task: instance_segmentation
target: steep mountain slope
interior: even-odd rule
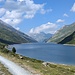
[[[11,26],[0,20],[0,39],[3,40],[16,43],[23,43],[32,42],[36,42],[36,41],[27,35],[19,31],[18,31]]]
[[[60,40],[59,44],[75,44],[75,30],[73,33],[65,38],[61,41]]]
[[[57,43],[61,41],[70,35],[75,31],[75,23],[72,23],[74,24],[64,26],[64,27],[57,31],[57,33],[55,33],[55,34],[52,38],[47,41],[48,42],[56,42]]]
[[[44,42],[51,37],[52,37],[52,34],[48,33],[47,34],[43,32],[39,32],[41,33],[29,34],[32,38],[33,38],[39,42]]]

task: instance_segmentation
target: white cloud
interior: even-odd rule
[[[44,8],[45,4],[35,4],[33,0],[6,0],[4,4],[1,9],[5,9],[3,10],[0,11],[3,11],[4,11],[5,15],[4,13],[4,16],[2,13],[3,12],[0,12],[1,15],[3,15],[2,17],[0,19],[1,19],[7,23],[10,24],[15,25],[19,23],[25,18],[26,19],[30,19],[34,17],[37,12],[42,13],[40,14],[45,14],[46,12],[50,12],[51,10],[52,9],[48,10],[50,9],[46,10]],[[4,10],[7,10],[5,11]]]
[[[16,0],[19,1],[25,1],[23,0]]]
[[[0,16],[2,16],[5,12],[6,10],[4,8],[0,8]]]
[[[10,19],[6,18],[8,19],[2,18],[0,19],[2,20],[10,25],[13,25],[15,28],[15,25],[19,24],[21,21],[21,19]]]
[[[65,21],[61,19],[59,19],[55,22],[60,23]]]
[[[69,17],[68,14],[65,13],[63,16],[65,17]]]
[[[20,23],[22,19],[21,20],[21,15],[23,14],[20,13],[15,11],[11,11],[10,13],[10,11],[6,11],[6,14],[1,18],[0,19],[7,23],[11,25],[16,25]]]
[[[70,11],[75,12],[75,3],[74,3]]]
[[[18,27],[14,28],[17,30],[20,30],[20,28]]]
[[[41,9],[41,14],[45,14],[47,12],[52,12],[54,10],[50,9],[46,9],[48,10]]]
[[[45,24],[43,24],[35,28],[33,28],[28,32],[31,34],[33,34],[43,32],[48,33],[52,33],[52,34],[56,32],[57,28],[57,25],[53,23],[49,22]]]
[[[2,17],[8,19],[12,19],[21,18],[22,14],[18,12],[14,11],[9,12],[11,11],[6,11],[5,15]]]

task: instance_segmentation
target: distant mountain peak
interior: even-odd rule
[[[51,35],[53,34],[47,33],[49,34],[42,32],[38,33],[33,34],[35,33],[31,34],[33,33],[29,34],[29,35],[33,38],[39,42],[46,42],[44,41],[48,39],[53,36]]]

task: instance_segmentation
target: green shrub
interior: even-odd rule
[[[14,46],[12,49],[13,54],[14,53],[16,53],[16,50]]]

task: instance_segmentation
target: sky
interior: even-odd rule
[[[54,34],[56,31],[65,25],[67,25],[71,24],[75,22],[75,0],[0,0],[0,19],[8,24],[12,26],[16,29],[28,34],[33,34],[42,32]]]

